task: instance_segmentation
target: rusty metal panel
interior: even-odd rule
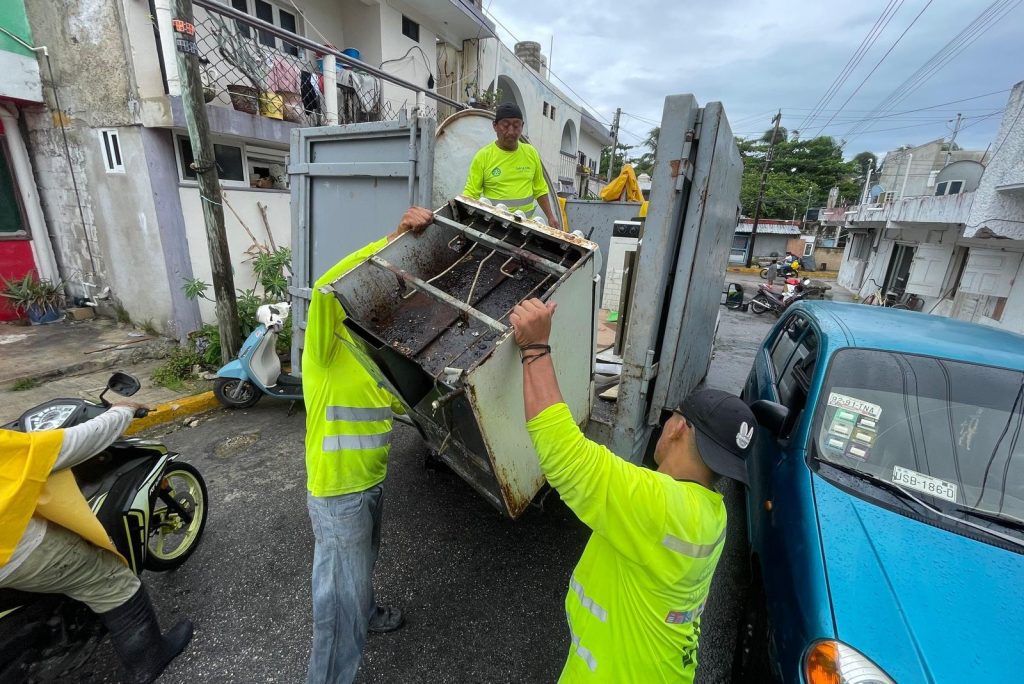
[[[386,383],[405,403],[427,442],[451,467],[489,501],[511,518],[519,517],[544,483],[525,425],[522,394],[522,369],[508,318],[515,303],[534,296],[560,303],[551,343],[562,393],[576,420],[584,426],[590,414],[594,340],[595,244],[472,202],[458,200],[439,210],[437,221],[420,236],[405,234],[330,286],[349,315],[346,324]]]
[[[657,379],[647,423],[654,425],[660,421],[660,411],[677,406],[703,379],[710,363],[725,271],[738,212],[738,200],[743,166],[730,127],[720,103],[711,102],[703,109],[693,178],[668,308]]]

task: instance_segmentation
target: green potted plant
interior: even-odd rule
[[[64,283],[38,279],[34,272],[29,271],[20,279],[9,280],[3,277],[1,295],[9,300],[16,312],[27,317],[32,326],[54,322],[62,319],[64,298],[63,289]]]

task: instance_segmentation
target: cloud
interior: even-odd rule
[[[488,11],[520,40],[537,40],[547,55],[554,35],[553,71],[607,123],[617,107],[641,119],[659,121],[665,95],[692,92],[700,102],[721,100],[736,133],[758,135],[769,127],[775,109],[783,109],[783,126],[797,129],[874,26],[886,3],[872,5],[805,0],[718,0],[714,2],[638,0],[629,3],[609,0],[557,3],[546,0],[492,0]],[[992,0],[933,2],[869,78],[868,74],[928,0],[906,0],[821,116],[810,121],[802,133],[815,134],[832,118],[824,133],[841,138],[944,45],[990,5]],[[908,94],[892,111],[897,113],[1009,88],[1024,77],[1024,43],[1019,37],[1024,15],[1024,5],[1013,10],[919,88]],[[958,142],[965,147],[985,148],[995,136],[1008,95],[1004,92],[984,98],[877,120],[847,145],[849,155],[865,149],[881,153],[905,143],[920,143],[947,135],[958,110],[965,118]],[[635,144],[652,125],[629,115],[623,119],[623,140]],[[836,111],[863,80],[864,84],[841,111]],[[499,27],[505,41],[511,45],[514,40]]]

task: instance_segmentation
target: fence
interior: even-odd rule
[[[319,126],[328,123],[322,71],[325,54],[333,54],[337,59],[338,123],[396,120],[402,111],[415,104],[417,91],[436,99],[443,99],[431,92],[345,56],[333,49],[211,0],[196,0],[194,17],[195,39],[201,66],[204,95],[207,104],[226,106],[251,114],[293,122],[302,126]],[[400,100],[383,96],[382,81],[388,81],[402,87],[409,97]],[[421,116],[435,117],[437,112],[434,107],[420,105]],[[465,106],[450,100],[445,109],[461,109]]]

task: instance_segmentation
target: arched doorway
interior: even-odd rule
[[[500,104],[508,102],[515,104],[524,112],[524,134],[528,135],[529,122],[526,116],[526,109],[521,91],[515,81],[507,75],[500,75],[497,80],[498,99],[496,104]],[[489,90],[494,90],[496,83],[492,81]]]
[[[564,123],[560,145],[559,174],[560,190],[572,192],[579,188],[576,180],[578,163],[577,154],[577,135],[575,123],[571,118]]]

